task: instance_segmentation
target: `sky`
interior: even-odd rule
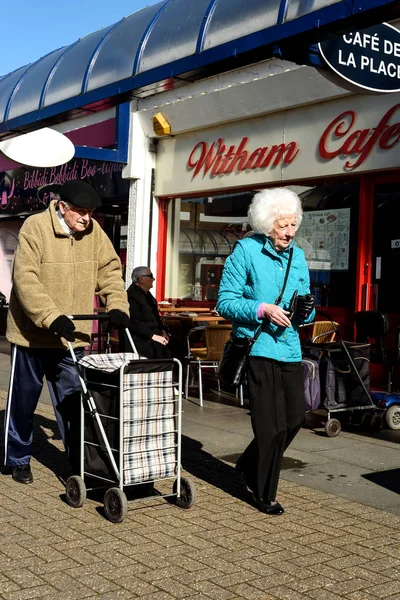
[[[0,75],[4,75],[20,67],[35,61],[50,52],[63,46],[68,45],[85,36],[101,28],[114,23],[147,6],[156,4],[159,0],[8,0],[9,8],[9,17],[7,25],[3,27],[0,36]]]

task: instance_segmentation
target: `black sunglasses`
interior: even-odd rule
[[[146,275],[142,275],[146,277],[152,277],[150,278],[155,279],[153,275],[154,274],[144,274]]]

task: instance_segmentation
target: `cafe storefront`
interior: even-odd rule
[[[389,313],[392,326],[400,325],[400,313],[394,291],[396,267],[400,259],[400,233],[397,216],[400,212],[400,94],[360,95],[345,93],[341,97],[252,118],[241,119],[160,139],[158,143],[155,192],[161,209],[158,236],[162,251],[158,252],[157,273],[164,273],[164,280],[158,282],[157,294],[159,300],[165,299],[182,306],[214,306],[223,265],[235,242],[248,232],[247,209],[254,192],[270,186],[289,186],[302,197],[305,215],[296,239],[305,252],[310,271],[312,289],[320,309],[339,322],[344,336],[353,339],[355,310],[378,309]]]

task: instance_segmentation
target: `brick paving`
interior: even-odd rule
[[[250,505],[232,466],[203,452],[184,448],[183,461],[185,472],[197,485],[197,503],[189,510],[179,509],[164,499],[130,502],[127,516],[123,523],[113,524],[105,519],[100,498],[90,498],[80,510],[69,507],[65,502],[63,481],[68,477],[68,466],[55,427],[55,420],[51,407],[40,404],[35,421],[34,484],[25,486],[15,483],[9,475],[0,475],[0,598],[6,600],[26,600],[36,598],[51,600],[123,600],[139,598],[143,600],[298,600],[302,599],[333,600],[344,598],[351,600],[400,599],[400,517],[286,481],[280,481],[279,499],[287,511],[281,516],[264,516]],[[4,416],[4,393],[0,393],[0,416]],[[160,488],[171,483],[163,481]]]

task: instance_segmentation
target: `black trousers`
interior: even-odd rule
[[[247,375],[252,427],[254,438],[238,460],[238,466],[243,473],[247,483],[255,495],[267,502],[275,500],[282,461],[284,451],[295,437],[302,425],[304,418],[305,410],[304,387],[301,363],[286,363],[260,357],[250,357]]]

